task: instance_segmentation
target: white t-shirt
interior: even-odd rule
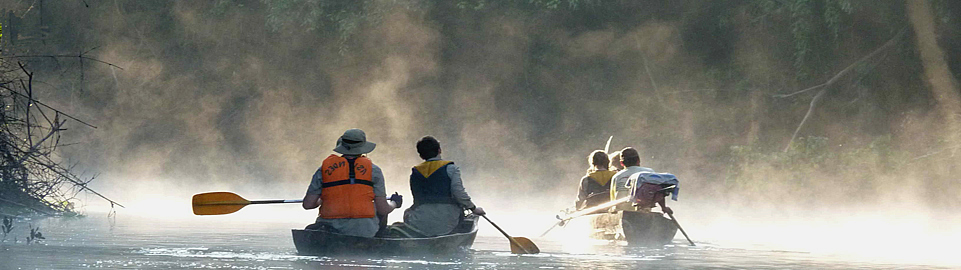
[[[614,195],[614,199],[619,199],[630,195],[630,187],[626,187],[629,182],[629,179],[633,174],[641,172],[647,172],[654,173],[654,169],[638,166],[631,166],[624,168],[626,169],[617,172],[612,178],[612,188],[615,192],[611,195]]]

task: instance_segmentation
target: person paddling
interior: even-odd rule
[[[612,178],[612,183],[610,187],[610,197],[611,201],[629,196],[630,196],[631,188],[629,182],[631,175],[641,172],[647,172],[654,173],[653,169],[640,166],[640,162],[639,153],[634,148],[626,147],[620,151],[621,155],[621,162],[624,168],[616,173]],[[630,202],[627,202],[616,205],[614,210],[619,211],[635,211],[636,209]]]
[[[336,233],[364,237],[374,237],[381,227],[378,215],[385,217],[394,209],[386,199],[385,181],[381,169],[365,156],[375,148],[376,144],[366,140],[366,134],[361,129],[349,129],[339,138],[333,151],[342,155],[330,154],[323,162],[313,176],[302,203],[303,208],[307,210],[319,207],[319,215],[314,224],[308,226],[308,229],[325,229]]]
[[[578,190],[577,200],[575,204],[578,210],[602,204],[610,200],[611,180],[615,172],[608,169],[609,161],[607,154],[600,150],[594,150],[588,157],[588,163],[590,166],[585,176],[581,178]]]
[[[425,236],[436,236],[450,233],[462,219],[464,209],[470,210],[477,215],[486,215],[485,211],[480,207],[475,206],[465,189],[462,181],[459,167],[451,161],[442,160],[440,155],[442,151],[438,140],[431,136],[425,136],[416,143],[416,148],[419,155],[425,161],[418,165],[413,167],[410,179],[410,186],[414,201],[413,205],[404,212],[404,225]]]

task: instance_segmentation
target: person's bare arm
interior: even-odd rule
[[[394,207],[390,206],[387,201],[386,197],[382,196],[375,196],[374,201],[376,210],[378,215],[385,216],[390,213],[394,210]]]
[[[671,208],[667,207],[665,202],[664,197],[660,197],[657,203],[660,207],[662,211],[663,212],[669,214],[673,214],[673,212]]]
[[[310,194],[306,194],[303,200],[302,205],[305,210],[313,209],[318,207],[322,204],[321,203],[320,195]]]

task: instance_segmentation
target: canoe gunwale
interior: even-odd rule
[[[470,217],[472,223],[469,231],[429,237],[407,238],[362,237],[342,234],[321,230],[293,229],[291,230],[295,246],[301,255],[326,255],[346,253],[378,254],[393,255],[430,253],[437,254],[450,254],[463,252],[471,247],[478,231],[476,217]]]

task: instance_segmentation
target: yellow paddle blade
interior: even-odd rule
[[[536,254],[540,252],[539,248],[529,239],[525,237],[511,237],[512,240],[511,245],[511,253],[516,254]]]
[[[196,215],[217,215],[233,213],[248,205],[251,202],[236,194],[228,192],[211,192],[193,195],[192,202],[193,213]]]

